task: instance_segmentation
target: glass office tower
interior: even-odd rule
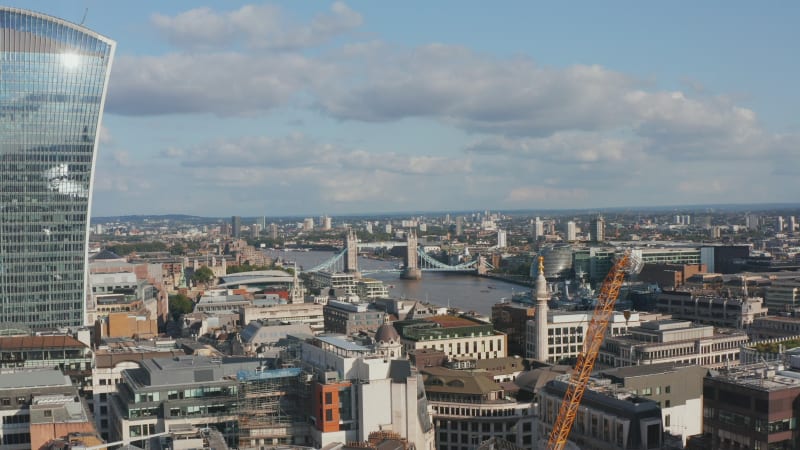
[[[100,124],[115,43],[85,28],[59,19],[28,11],[0,6],[0,328],[40,329],[83,325],[85,312],[88,229],[94,165]]]

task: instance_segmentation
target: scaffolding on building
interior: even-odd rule
[[[308,436],[306,417],[309,412],[304,409],[309,405],[310,393],[309,375],[300,368],[283,368],[272,370],[238,371],[237,376],[239,384],[237,414],[239,421],[239,448],[260,448],[266,446],[282,444],[300,444],[303,442],[294,442],[293,436]]]

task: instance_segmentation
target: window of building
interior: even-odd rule
[[[325,420],[328,421],[332,421],[333,419],[333,411],[330,409],[329,409],[325,411]]]
[[[667,394],[670,394],[671,392],[671,385],[670,387],[669,385],[664,388],[664,392]]]
[[[325,395],[325,404],[328,405],[333,403],[332,394],[331,392],[326,392]]]
[[[666,414],[664,420],[664,425],[665,427],[669,427],[670,425],[670,420],[671,418],[669,414]]]

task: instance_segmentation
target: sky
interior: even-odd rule
[[[800,62],[800,2],[685,1],[667,2],[545,2],[511,1],[306,2],[27,0],[3,2],[81,23],[117,42],[97,158],[92,215],[165,214],[271,216],[455,210],[568,209],[673,205],[798,202],[800,190],[800,90],[797,85]]]

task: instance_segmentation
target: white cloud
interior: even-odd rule
[[[558,132],[546,137],[522,138],[511,138],[503,136],[494,136],[482,139],[468,146],[466,150],[470,153],[495,154],[504,154],[521,158],[530,158],[542,161],[579,164],[605,162],[617,162],[643,159],[643,143],[628,137],[615,137],[593,132],[588,133],[568,131]]]
[[[362,16],[341,2],[334,2],[329,11],[318,15],[306,24],[292,24],[281,9],[273,5],[246,5],[237,10],[228,12],[217,12],[205,7],[190,10],[172,17],[155,13],[151,18],[151,24],[175,46],[192,49],[223,48],[242,42],[251,49],[268,49],[291,50],[316,46],[324,43],[335,37],[358,27],[362,24]]]
[[[327,76],[332,68],[326,64],[311,60],[299,54],[282,53],[251,57],[243,53],[227,52],[226,53],[186,54],[175,53],[161,56],[119,57],[114,65],[109,90],[107,110],[112,113],[127,115],[151,115],[185,113],[211,113],[223,116],[249,115],[255,113],[262,113],[287,104],[293,97],[316,83],[316,78]]]
[[[113,69],[107,111],[123,115],[207,114],[224,117],[232,125],[239,117],[286,113],[268,126],[292,126],[304,132],[279,136],[254,136],[186,144],[197,140],[173,140],[157,153],[161,165],[166,157],[174,162],[156,176],[144,162],[133,165],[129,154],[102,152],[100,164],[114,168],[127,164],[126,173],[114,180],[99,178],[102,189],[126,190],[133,206],[136,178],[151,179],[151,189],[174,192],[173,205],[207,206],[194,197],[210,199],[225,214],[226,208],[240,199],[263,209],[297,210],[299,198],[303,210],[335,210],[337,204],[350,211],[487,207],[559,207],[621,204],[635,198],[640,205],[667,196],[672,201],[751,201],[770,196],[769,172],[784,183],[794,181],[800,166],[800,139],[796,133],[777,134],[761,124],[755,111],[726,97],[706,95],[707,89],[690,87],[685,92],[660,89],[656,83],[590,63],[549,68],[528,56],[498,57],[459,46],[434,43],[411,48],[388,44],[373,36],[364,41],[351,40],[363,17],[341,2],[305,22],[292,21],[280,8],[268,5],[248,5],[227,13],[200,7],[174,16],[154,15],[151,24],[176,47],[174,52],[157,56],[118,56]],[[392,126],[408,130],[408,123],[422,122],[432,134],[431,149],[446,141],[442,150],[419,151],[401,138],[397,148],[346,145],[314,137],[313,132],[330,133],[330,118],[347,123],[340,129],[371,136],[362,142],[373,142],[377,130],[389,130],[384,141],[393,146]],[[100,130],[102,140],[110,139],[106,128]],[[745,181],[760,178],[757,187]]]
[[[302,168],[313,168],[323,171],[343,171],[349,173],[368,173],[379,171],[418,176],[468,173],[472,170],[471,161],[467,159],[428,155],[409,155],[392,152],[376,153],[358,149],[350,149],[326,143],[319,142],[301,133],[295,133],[279,138],[265,137],[248,137],[232,140],[219,140],[180,152],[191,156],[185,159],[183,165],[190,167],[242,167],[246,168],[261,167],[277,169]]]
[[[589,193],[583,189],[557,188],[542,186],[523,186],[512,189],[508,194],[506,200],[512,204],[527,204],[545,202],[549,204],[555,204],[552,202],[568,202],[568,204],[573,204],[584,201],[589,197]]]

